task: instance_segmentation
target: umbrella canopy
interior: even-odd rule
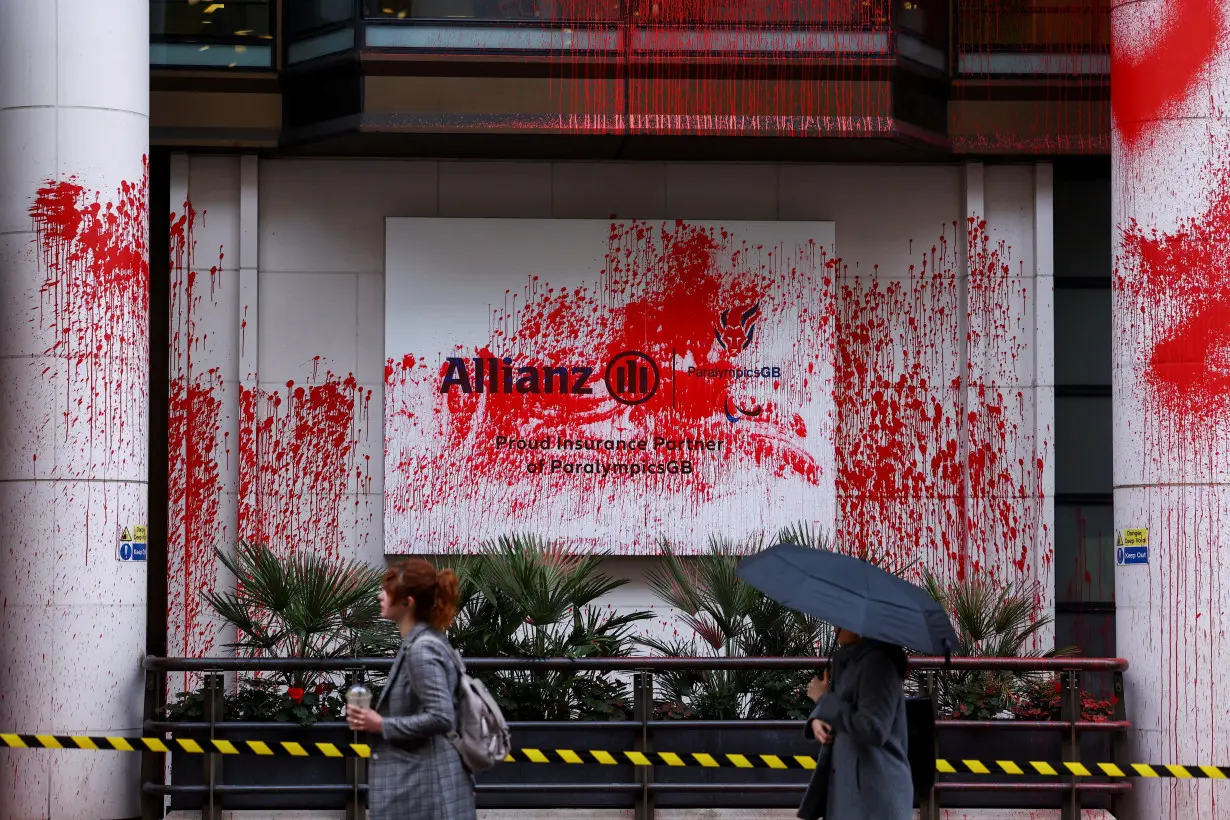
[[[739,577],[778,603],[862,636],[909,648],[924,654],[948,657],[960,645],[947,611],[924,590],[871,564],[843,554],[791,544],[780,544],[742,560],[737,573]]]

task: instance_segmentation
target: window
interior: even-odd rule
[[[151,66],[193,66],[227,68],[273,68],[273,54],[273,0],[226,0],[220,3],[209,0],[150,0]]]
[[[1115,652],[1115,609],[1112,452],[1111,355],[1111,189],[1109,168],[1102,162],[1092,165],[1057,165],[1055,171],[1054,213],[1055,291],[1055,366],[1056,388],[1055,425],[1056,470],[1055,523],[1056,642],[1058,646],[1076,645],[1088,656],[1113,656]],[[1089,676],[1084,688],[1106,692],[1112,681]]]

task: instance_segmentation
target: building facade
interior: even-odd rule
[[[5,401],[5,524],[16,540],[2,580],[9,628],[2,659],[22,695],[0,700],[0,724],[47,732],[130,733],[140,728],[140,655],[209,656],[227,642],[199,595],[230,584],[212,551],[242,538],[378,563],[393,555],[481,549],[483,537],[514,530],[561,538],[592,524],[597,535],[573,543],[609,553],[613,573],[634,579],[610,605],[638,609],[652,602],[643,578],[662,533],[684,552],[703,551],[711,534],[744,537],[797,519],[914,560],[943,575],[1033,584],[1056,625],[1041,640],[1127,659],[1135,760],[1216,763],[1230,737],[1213,690],[1220,648],[1219,475],[1217,202],[1218,110],[1220,52],[1192,32],[1221,30],[1220,12],[1150,4],[1048,8],[1044,4],[769,2],[754,13],[737,3],[432,0],[209,3],[129,0],[67,24],[31,1],[0,8],[0,31],[38,34],[0,43],[0,154],[5,172],[3,282],[12,391]],[[643,322],[636,338],[714,368],[778,365],[786,372],[759,397],[740,384],[671,429],[680,405],[620,406],[596,423],[501,422],[490,395],[467,430],[419,425],[426,413],[453,413],[431,382],[449,357],[532,357],[568,333],[610,354],[636,300],[664,307],[661,334]],[[715,442],[693,478],[628,476],[584,485],[535,479],[494,445],[497,435],[648,438],[664,429]],[[55,768],[41,752],[4,767],[5,817],[135,815],[134,772],[104,760],[86,775]],[[670,254],[693,236],[794,253],[781,291],[749,294],[742,285],[771,276],[719,242],[698,272]],[[610,284],[613,258],[633,247],[626,290],[605,292],[581,318],[562,319],[532,282]],[[1212,786],[1137,786],[1137,817],[1217,817]],[[85,657],[116,687],[65,706],[44,692]],[[472,537],[456,535],[464,513],[439,498],[501,499]],[[1117,566],[1116,536],[1146,529],[1148,564]],[[1205,55],[1162,95],[1151,80],[1180,53]],[[148,543],[148,562],[117,560],[123,544]],[[1152,30],[1180,32],[1190,47],[1154,43]],[[680,354],[693,310],[708,312]],[[453,310],[465,333],[431,322]],[[463,220],[466,243],[442,239]],[[411,287],[455,277],[456,289]]]

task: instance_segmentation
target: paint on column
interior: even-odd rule
[[[211,343],[209,314],[219,310],[224,289],[235,285],[223,275],[224,249],[219,247],[207,271],[197,265],[195,228],[207,216],[186,201],[181,212],[171,216],[171,386],[168,440],[170,453],[169,590],[169,632],[177,653],[190,657],[207,655],[216,648],[216,622],[204,608],[202,593],[214,588],[219,570],[214,548],[229,548],[236,537],[266,542],[278,550],[319,549],[336,556],[362,546],[373,517],[367,507],[371,481],[369,460],[357,451],[368,430],[371,390],[358,387],[353,378],[340,378],[328,373],[303,387],[290,382],[284,390],[250,387],[239,388],[237,406],[228,406],[224,386],[227,376],[220,367],[199,365]],[[224,473],[233,455],[238,459],[240,501],[236,520],[223,517]],[[232,442],[222,423],[235,415],[239,420],[238,442]],[[236,329],[242,339],[246,329],[246,308]],[[357,539],[342,534],[360,530]]]
[[[1031,314],[1025,281],[1006,244],[993,242],[985,221],[971,216],[964,230],[941,234],[906,271],[891,272],[875,267],[867,275],[837,259],[838,318],[835,324],[839,532],[856,542],[876,545],[906,559],[920,558],[935,571],[994,577],[1003,573],[1039,578],[1053,562],[1053,543],[1042,510],[1045,442],[1033,439],[1034,397],[1017,387],[1016,364],[1025,351],[1023,318]],[[959,282],[961,250],[969,257],[967,292],[963,305]],[[959,360],[963,340],[969,347],[968,361]]]
[[[219,249],[206,281],[196,266],[196,221],[206,217],[186,201],[180,214],[171,213],[170,304],[171,340],[168,434],[169,467],[168,588],[168,630],[174,653],[187,657],[207,655],[215,647],[215,623],[202,612],[204,592],[213,590],[218,576],[214,547],[225,547],[233,527],[220,517],[220,504],[223,491],[222,469],[229,460],[230,443],[221,428],[226,413],[222,398],[223,375],[219,367],[203,367],[196,363],[209,337],[200,327],[202,316],[218,306],[218,291],[226,286],[222,277],[223,249]]]
[[[1121,230],[1120,256],[1116,261],[1115,286],[1124,303],[1116,309],[1131,320],[1120,325],[1125,344],[1144,339],[1143,377],[1150,390],[1151,409],[1165,429],[1166,441],[1153,441],[1158,456],[1183,456],[1170,449],[1173,434],[1194,437],[1207,447],[1223,434],[1217,423],[1227,421],[1230,404],[1230,369],[1226,365],[1230,338],[1230,168],[1211,165],[1202,170],[1203,178],[1214,180],[1207,205],[1199,215],[1182,220],[1172,232],[1153,231],[1131,219]]]
[[[1153,132],[1166,119],[1176,116],[1181,105],[1199,91],[1199,83],[1226,37],[1227,24],[1220,4],[1214,0],[1171,0],[1165,4],[1168,20],[1159,28],[1161,35],[1144,45],[1126,42],[1120,37],[1114,41],[1112,51],[1112,111],[1117,132],[1129,153],[1141,149],[1143,138]]]
[[[112,199],[104,202],[98,192],[87,191],[75,177],[49,181],[38,191],[30,208],[45,276],[39,304],[33,307],[30,321],[52,331],[52,343],[39,363],[47,380],[68,376],[62,411],[67,444],[82,457],[67,460],[71,473],[64,473],[65,460],[46,458],[43,478],[95,478],[101,476],[81,471],[144,467],[142,455],[146,452],[144,407],[147,394],[149,282],[148,253],[148,161],[143,157],[144,173],[139,180],[122,182]],[[56,366],[65,367],[66,373],[51,373]]]
[[[301,549],[317,550],[335,558],[361,552],[368,539],[373,518],[368,499],[372,481],[369,457],[359,451],[370,430],[372,389],[360,386],[352,373],[342,377],[327,371],[322,378],[315,373],[306,385],[288,381],[283,388],[241,387],[240,394],[239,468],[240,472],[239,533],[243,539],[267,543],[276,549],[291,552]]]
[[[1116,525],[1148,526],[1153,544],[1150,567],[1117,572],[1130,594],[1119,614],[1119,649],[1141,667],[1128,680],[1148,689],[1148,700],[1140,706],[1143,729],[1158,721],[1159,733],[1140,732],[1135,740],[1150,756],[1208,759],[1226,753],[1226,729],[1219,680],[1224,674],[1224,583],[1226,439],[1230,431],[1230,405],[1226,398],[1230,308],[1230,194],[1226,193],[1230,173],[1221,107],[1226,92],[1225,46],[1228,29],[1224,5],[1207,0],[1174,0],[1144,7],[1124,5],[1112,62],[1116,143],[1114,194],[1117,214],[1115,271],[1113,276],[1116,422]],[[1137,789],[1133,799],[1145,815],[1161,817],[1224,817],[1216,789],[1165,785]],[[1169,178],[1157,180],[1158,165],[1168,167]],[[1138,520],[1122,520],[1127,507]]]

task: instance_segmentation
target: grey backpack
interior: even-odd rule
[[[495,700],[482,682],[469,676],[460,653],[446,643],[446,647],[452,656],[459,675],[456,703],[456,722],[455,731],[449,733],[448,738],[459,754],[465,767],[472,773],[487,771],[506,758],[511,749],[511,734],[503,715]]]

